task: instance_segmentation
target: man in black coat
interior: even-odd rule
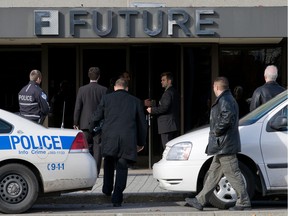
[[[125,190],[126,186],[128,171],[128,164],[136,161],[138,152],[142,150],[146,142],[147,130],[147,124],[144,112],[143,103],[137,98],[128,93],[128,84],[122,77],[116,81],[114,88],[115,91],[109,94],[104,95],[97,109],[93,115],[90,123],[92,127],[101,120],[104,119],[102,130],[102,154],[104,158],[104,181],[102,191],[106,195],[110,196],[113,190],[112,203],[114,207],[120,207],[123,201],[123,191]],[[114,175],[114,168],[116,168],[116,179],[114,189],[113,189]]]
[[[147,110],[148,113],[158,116],[157,118],[158,128],[158,133],[161,134],[162,145],[165,150],[166,146],[166,143],[179,135],[180,123],[180,97],[178,93],[172,84],[173,82],[173,77],[172,73],[168,72],[161,73],[161,82],[162,86],[165,90],[159,102],[159,105],[157,106],[148,107]],[[144,104],[147,104],[146,100]]]
[[[75,104],[74,115],[74,123],[73,128],[77,129],[81,129],[84,133],[87,139],[89,146],[90,153],[94,156],[97,164],[97,170],[98,176],[100,171],[102,159],[101,152],[100,138],[100,134],[94,137],[92,133],[89,132],[89,124],[91,117],[93,113],[97,108],[103,95],[107,93],[107,88],[97,83],[100,77],[100,69],[97,67],[91,67],[88,72],[88,76],[90,80],[90,83],[83,86],[79,88]]]
[[[277,95],[285,90],[285,88],[279,85],[276,81],[276,80],[278,76],[278,71],[277,67],[273,65],[268,65],[270,66],[267,66],[264,72],[264,74],[265,84],[257,88],[254,92],[251,100],[250,107],[250,111],[254,110],[255,109],[261,105],[265,103]]]

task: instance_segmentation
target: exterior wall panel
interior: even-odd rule
[[[209,38],[213,39],[218,38],[258,38],[281,37],[287,37],[287,7],[228,8],[180,8],[135,8],[127,10],[122,8],[83,8],[79,9],[63,8],[25,8],[12,8],[0,9],[0,39],[10,38],[11,39],[24,38],[53,39],[74,39],[127,38],[167,38],[171,39],[176,38]],[[39,27],[35,19],[34,13],[38,10],[51,11],[59,10],[59,35],[35,35],[35,25]],[[105,30],[108,24],[106,19],[108,11],[112,11],[111,33],[103,36],[97,34],[93,26],[96,23],[100,30],[103,25]],[[147,34],[144,29],[145,22],[153,32],[160,22],[162,29],[157,35],[153,36]],[[42,24],[44,28],[52,28],[55,22],[46,21],[44,16]],[[202,15],[198,20],[195,13],[203,11],[213,11],[214,14]],[[100,19],[96,22],[92,11],[96,11],[104,17]],[[151,17],[146,20],[143,16],[144,11],[148,11]],[[215,33],[206,35],[199,34],[198,31],[209,31]],[[162,19],[157,19],[157,12],[163,13]],[[184,23],[182,14],[187,15],[187,19]],[[131,11],[134,15],[122,15]],[[211,22],[211,24],[202,24],[207,21]],[[77,15],[71,16],[76,11]],[[45,22],[48,27],[44,26]]]

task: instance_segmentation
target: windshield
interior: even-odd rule
[[[278,95],[274,98],[262,105],[248,114],[242,118],[241,118],[239,122],[239,126],[249,125],[254,123],[264,116],[266,114],[275,107],[287,99],[287,90]]]

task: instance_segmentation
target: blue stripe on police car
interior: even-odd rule
[[[38,149],[55,150],[59,150],[70,149],[72,143],[75,138],[74,136],[46,136],[48,135],[40,136],[25,136],[27,135],[17,136],[13,135],[11,136],[0,136],[0,150],[23,150],[21,149],[28,150]]]

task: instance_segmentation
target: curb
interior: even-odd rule
[[[35,204],[48,204],[46,203],[53,204],[101,204],[110,203],[111,201],[111,196],[107,196],[103,194],[98,193],[88,194],[79,194],[75,193],[73,194],[62,194],[59,196],[55,196],[39,197]],[[125,193],[124,191],[123,197],[124,195],[123,199],[125,203],[139,203],[146,202],[144,203],[155,202],[171,202],[184,201],[188,196],[192,195],[188,193],[166,193],[168,192],[162,193]]]

